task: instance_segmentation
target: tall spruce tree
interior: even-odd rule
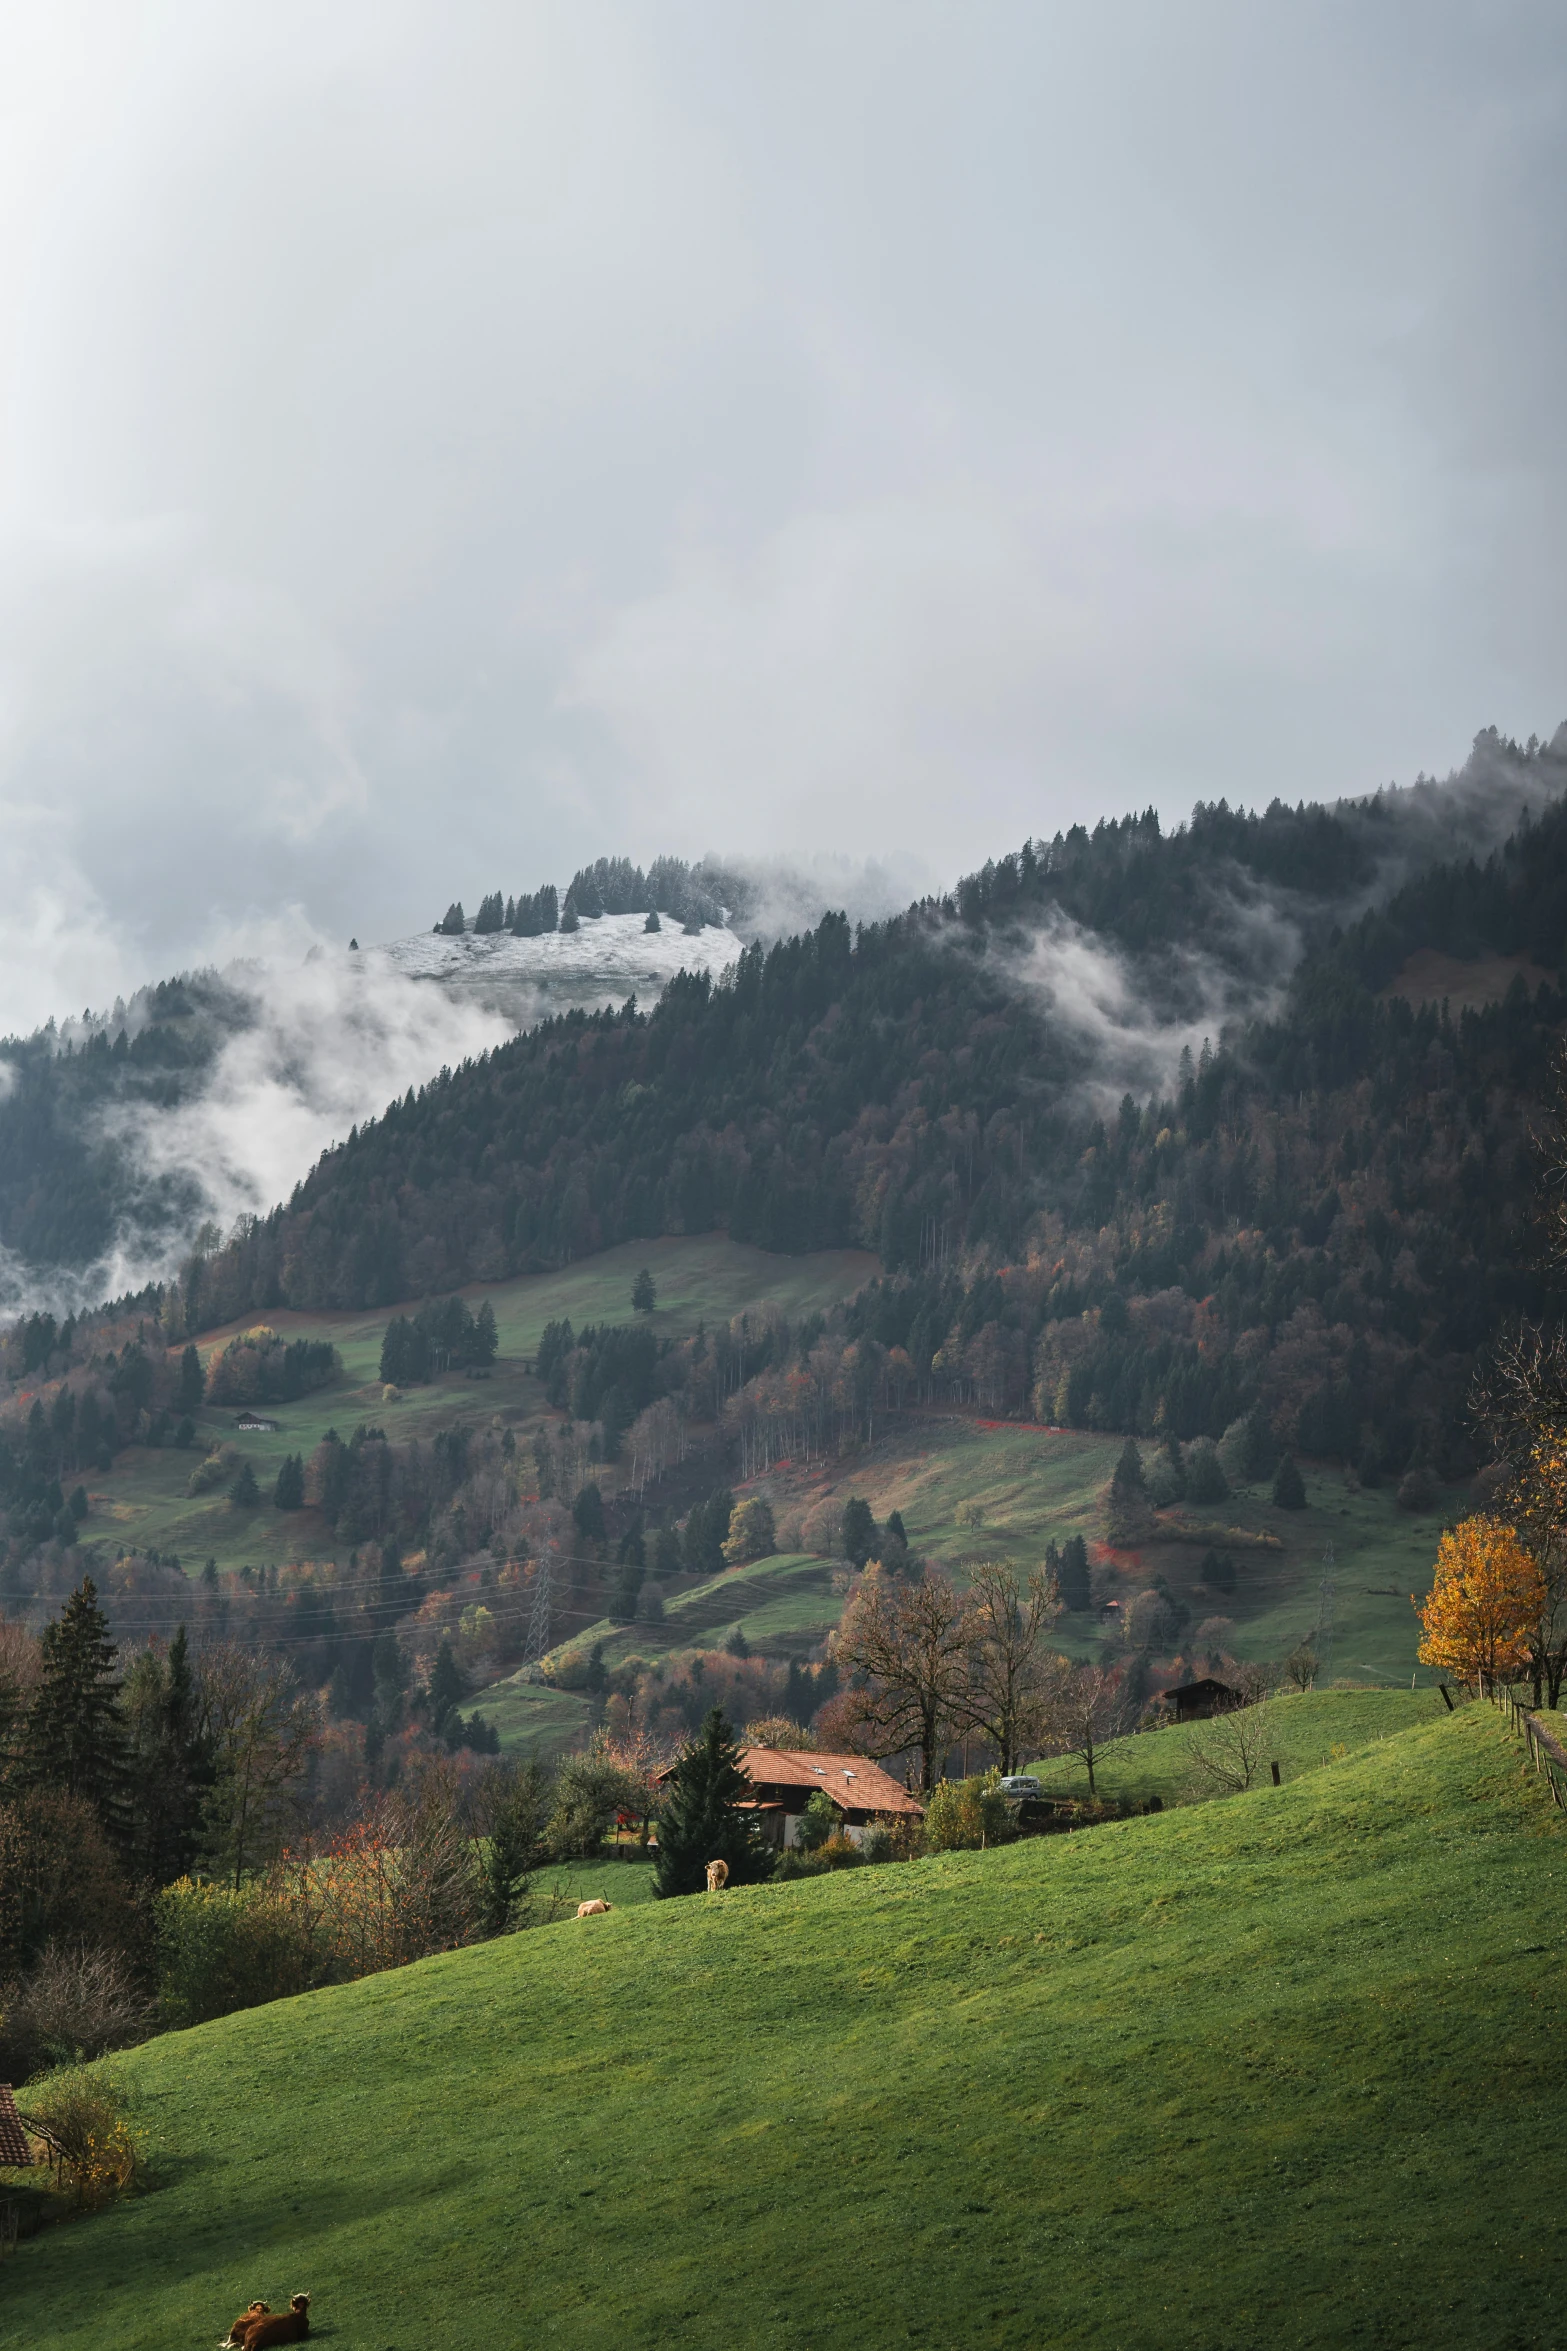
[[[723,1711],[715,1707],[707,1716],[699,1738],[676,1765],[658,1823],[657,1896],[668,1898],[703,1890],[707,1863],[720,1859],[727,1862],[731,1884],[758,1883],[772,1873],[773,1857],[757,1829],[754,1811],[740,1808],[754,1803],[754,1787],[741,1767],[740,1752]]]
[[[127,1678],[125,1692],[131,1750],[132,1858],[136,1876],[158,1886],[168,1884],[190,1869],[196,1857],[203,1796],[212,1783],[213,1767],[185,1630],[181,1625],[164,1659],[150,1649],[137,1658]]]
[[[91,1577],[85,1577],[56,1620],[45,1628],[40,1644],[42,1672],[29,1711],[25,1743],[26,1776],[36,1785],[57,1787],[92,1804],[108,1834],[122,1841],[130,1830],[129,1761],[116,1650]]]
[[[1107,1516],[1107,1533],[1110,1544],[1117,1547],[1134,1543],[1146,1532],[1151,1513],[1140,1453],[1135,1437],[1128,1436],[1118,1460],[1110,1486]]]

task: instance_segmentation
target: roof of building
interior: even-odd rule
[[[19,2118],[11,2085],[0,2083],[0,2164],[9,2167],[31,2166],[32,2151]]]
[[[823,1789],[844,1809],[920,1815],[924,1808],[881,1767],[863,1756],[852,1754],[826,1754],[753,1748],[742,1754],[743,1769],[757,1786]]]
[[[1200,1695],[1221,1695],[1227,1697],[1238,1697],[1240,1693],[1231,1686],[1212,1677],[1201,1677],[1170,1688],[1156,1695],[1162,1700],[1175,1700]]]

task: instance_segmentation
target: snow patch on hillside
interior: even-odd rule
[[[506,932],[452,936],[422,932],[369,951],[366,960],[383,959],[401,978],[438,983],[445,992],[501,1014],[519,1028],[563,1010],[624,1003],[631,995],[648,1006],[679,971],[706,972],[717,978],[742,953],[743,941],[729,928],[709,927],[689,936],[673,918],[665,918],[659,933],[647,933],[644,914],[626,914],[583,920],[578,930],[519,939]]]

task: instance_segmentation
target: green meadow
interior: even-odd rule
[[[1256,2346],[1554,2347],[1567,2333],[1567,2268],[1555,2181],[1567,1832],[1498,1714],[1473,1706],[1425,1718],[1273,1788],[1060,1838],[680,1902],[629,1904],[158,2040],[118,2061],[155,2148],[150,2193],[22,2244],[3,2272],[3,2340],[58,2351],[210,2344],[250,2298],[312,2294],[312,2333],[343,2351],[446,2351],[538,2342],[596,2351],[668,2344],[690,2351],[824,2351],[898,2344],[1230,2351]],[[1305,1742],[1331,1749],[1340,1696],[1295,1700]]]
[[[1329,1547],[1334,1585],[1334,1678],[1367,1684],[1410,1683],[1419,1632],[1410,1594],[1427,1590],[1441,1528],[1458,1495],[1413,1516],[1397,1508],[1391,1488],[1350,1490],[1339,1472],[1305,1464],[1307,1508],[1293,1512],[1274,1508],[1268,1487],[1239,1488],[1223,1506],[1169,1513],[1171,1527],[1209,1527],[1236,1567],[1236,1589],[1228,1595],[1205,1592],[1197,1580],[1209,1541],[1158,1540],[1117,1556],[1119,1594],[1127,1600],[1158,1574],[1190,1611],[1190,1630],[1214,1617],[1226,1620],[1214,1643],[1243,1658],[1281,1658],[1316,1628]],[[802,1473],[786,1465],[736,1490],[767,1494],[784,1534],[815,1503],[862,1494],[880,1519],[899,1509],[913,1548],[961,1578],[972,1561],[1006,1556],[1025,1567],[1042,1565],[1048,1544],[1079,1533],[1095,1546],[1103,1527],[1103,1495],[1124,1439],[985,1423],[935,1412],[898,1427],[872,1448]],[[805,1656],[836,1623],[843,1602],[832,1586],[834,1563],[788,1551],[675,1593],[660,1623],[620,1627],[607,1618],[574,1638],[572,1647],[602,1639],[607,1660],[720,1642],[738,1629],[764,1656]],[[1108,1629],[1094,1613],[1064,1615],[1052,1636],[1070,1656],[1095,1655]]]
[[[850,1296],[877,1267],[863,1252],[833,1251],[785,1258],[713,1234],[692,1239],[656,1239],[620,1247],[556,1273],[465,1287],[461,1294],[474,1306],[488,1298],[497,1319],[499,1359],[487,1377],[451,1373],[386,1401],[377,1376],[383,1332],[394,1314],[415,1309],[417,1300],[363,1314],[304,1313],[283,1309],[226,1326],[200,1342],[204,1361],[259,1319],[287,1335],[330,1339],[342,1357],[343,1376],[330,1387],[293,1403],[260,1409],[280,1424],[275,1432],[237,1433],[235,1408],[202,1412],[196,1450],[132,1448],[90,1481],[91,1512],[82,1537],[175,1553],[190,1571],[212,1556],[224,1570],[329,1554],[332,1545],[312,1513],[279,1514],[267,1501],[251,1511],[233,1511],[223,1492],[191,1498],[185,1488],[205,1448],[231,1441],[251,1464],[266,1495],[286,1454],[310,1452],[333,1426],[345,1437],[362,1421],[383,1427],[391,1438],[429,1437],[443,1427],[522,1421],[544,1410],[543,1391],[528,1369],[547,1323],[567,1316],[576,1324],[631,1321],[631,1281],[644,1263],[653,1272],[659,1295],[651,1326],[677,1338],[773,1299],[794,1319]]]
[[[1245,1712],[1243,1729],[1256,1757],[1256,1780],[1271,1782],[1271,1765],[1278,1764],[1282,1783],[1440,1718],[1449,1710],[1438,1688],[1427,1686],[1416,1690],[1344,1689],[1278,1695]],[[1193,1743],[1205,1746],[1222,1761],[1235,1752],[1234,1737],[1221,1718],[1218,1724],[1200,1723],[1139,1732],[1110,1742],[1095,1755],[1095,1793],[1120,1800],[1144,1801],[1156,1796],[1166,1805],[1203,1801],[1215,1793],[1213,1781],[1196,1766]],[[1081,1798],[1088,1794],[1087,1766],[1076,1756],[1052,1758],[1029,1767],[1044,1791]]]

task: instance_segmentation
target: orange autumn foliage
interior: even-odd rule
[[[1510,1679],[1525,1670],[1534,1635],[1548,1604],[1545,1584],[1538,1565],[1513,1527],[1480,1513],[1441,1537],[1432,1591],[1424,1604],[1415,1603],[1424,1629],[1417,1655],[1424,1662],[1467,1683],[1485,1678]]]

